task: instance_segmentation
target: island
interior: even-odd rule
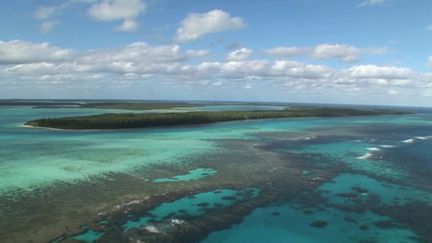
[[[389,115],[395,115],[406,114],[406,112],[391,110],[384,110],[374,109],[370,110],[343,108],[311,107],[300,107],[298,108],[288,108],[281,110],[266,110],[244,111],[205,111],[183,112],[159,113],[128,113],[104,114],[96,115],[38,119],[26,122],[25,125],[29,127],[37,127],[61,129],[76,130],[109,129],[122,129],[139,128],[160,127],[186,125],[201,124],[205,124],[217,122],[236,121],[244,120],[261,119],[291,118],[312,117],[331,117],[354,116]]]
[[[195,107],[198,105],[207,105],[212,103],[206,102],[194,102],[196,103],[178,101],[174,102],[166,101],[136,101],[130,100],[132,101],[113,100],[109,101],[101,100],[79,100],[75,101],[71,100],[0,100],[0,107],[10,106],[14,107],[17,106],[29,106],[35,108],[76,108],[111,109],[134,110],[144,110],[161,109],[184,108]]]

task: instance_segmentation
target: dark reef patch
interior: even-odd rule
[[[318,221],[314,221],[310,223],[311,226],[317,228],[323,228],[327,226],[328,226],[328,222],[327,222],[323,220],[316,220]]]
[[[369,226],[365,225],[361,225],[357,227],[359,228],[359,229],[364,231],[369,230]]]
[[[205,202],[201,202],[203,203],[198,203],[197,206],[202,207],[208,207],[209,205],[209,203]]]

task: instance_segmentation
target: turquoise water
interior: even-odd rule
[[[313,144],[293,152],[308,154],[317,154],[324,155],[334,160],[334,161],[348,164],[351,168],[383,176],[394,178],[401,178],[407,174],[404,171],[398,168],[391,166],[391,163],[378,156],[374,157],[374,154],[378,154],[382,150],[391,148],[384,148],[380,145],[374,144],[359,140],[345,140],[340,142],[317,144]]]
[[[241,191],[228,189],[220,189],[212,191],[196,194],[192,196],[183,198],[172,202],[164,203],[152,210],[147,212],[152,216],[145,216],[134,220],[130,220],[123,225],[124,230],[128,230],[144,226],[150,222],[160,221],[168,216],[171,218],[180,217],[183,215],[194,216],[198,216],[205,213],[205,209],[211,209],[217,207],[226,207],[244,199],[245,190]],[[252,192],[252,197],[256,197],[260,193],[258,189],[251,188]]]
[[[374,194],[379,195],[380,200],[380,204],[387,205],[404,204],[415,201],[427,203],[432,205],[432,193],[420,190],[410,187],[402,186],[387,182],[383,182],[363,175],[353,174],[341,174],[328,183],[323,184],[319,189],[320,190],[328,191],[324,196],[329,199],[331,203],[342,205],[350,205],[350,199],[345,199],[336,195],[339,193],[347,193],[354,192],[353,188],[362,188],[367,190],[360,195],[361,198],[366,199],[369,194]]]
[[[252,243],[271,242],[279,242],[316,243],[321,242],[325,243],[346,242],[417,242],[409,238],[416,235],[412,232],[404,229],[392,229],[382,230],[375,227],[373,223],[389,219],[369,212],[365,214],[357,215],[352,216],[357,220],[357,224],[350,224],[343,219],[347,216],[336,209],[329,209],[325,211],[318,211],[306,216],[303,211],[295,205],[288,205],[268,207],[256,209],[253,213],[246,217],[241,224],[233,226],[231,229],[212,233],[202,242],[207,243],[227,243],[248,242]],[[317,221],[325,221],[327,225],[321,228],[311,226],[312,223]],[[367,226],[367,231],[359,228],[360,225]]]
[[[185,173],[156,179],[144,178],[163,188],[173,188],[182,181],[197,185],[211,176],[214,181],[227,175],[219,172],[218,167],[196,164],[196,159],[235,151],[236,147],[224,146],[227,141],[248,141],[251,147],[281,153],[287,156],[296,155],[313,162],[313,166],[330,169],[341,165],[346,166],[345,171],[319,186],[316,191],[322,201],[321,207],[306,209],[313,212],[305,214],[305,206],[293,201],[259,207],[245,217],[242,223],[236,224],[229,229],[211,233],[203,242],[357,242],[361,241],[394,242],[414,242],[418,232],[401,223],[397,227],[383,228],[377,227],[377,222],[386,221],[399,222],[397,218],[378,212],[376,208],[402,206],[412,203],[432,204],[430,179],[432,175],[432,116],[428,114],[396,116],[260,120],[218,123],[198,126],[112,131],[62,131],[21,127],[25,121],[43,117],[95,114],[109,112],[126,112],[121,110],[83,109],[33,109],[29,107],[2,107],[0,111],[0,196],[5,198],[33,192],[37,189],[55,185],[59,182],[74,185],[84,181],[97,181],[113,173],[124,174],[142,178],[138,171],[157,165],[196,168]],[[227,208],[246,199],[241,190],[221,189],[197,194],[163,203],[148,211],[146,215],[136,215],[124,221],[123,230],[136,229],[147,226],[152,222],[162,222],[166,219],[174,219],[183,216],[199,217],[205,215],[206,210],[221,207]],[[77,236],[73,239],[91,242],[102,236],[103,232],[90,229]],[[234,161],[235,157],[224,157],[224,161],[218,161],[218,166],[235,166],[230,159]],[[365,210],[361,212],[353,212],[342,207],[360,206]],[[302,173],[305,178],[313,175],[313,168],[306,168]],[[195,109],[224,110],[222,106]],[[355,224],[347,221],[346,217],[355,219]],[[313,222],[319,222],[321,227],[311,226]],[[377,202],[367,200],[376,195]],[[257,197],[260,192],[255,190],[252,197]],[[222,197],[234,197],[234,200],[226,200]],[[27,207],[25,203],[16,207]],[[189,109],[175,109],[179,111],[186,111]],[[18,214],[17,218],[27,216]],[[228,178],[235,182],[237,178]],[[11,219],[0,219],[5,222]]]
[[[70,239],[81,241],[88,242],[93,242],[99,239],[103,234],[103,233],[96,231],[88,229],[83,233],[75,236]]]
[[[181,164],[188,163],[188,157],[219,151],[219,147],[211,140],[218,139],[254,139],[253,134],[261,132],[296,132],[316,127],[331,127],[352,122],[353,118],[335,119],[291,119],[232,122],[213,124],[204,126],[160,129],[144,129],[116,131],[56,131],[44,129],[35,129],[25,128],[21,125],[29,120],[44,117],[93,114],[107,112],[107,110],[89,109],[34,109],[28,108],[0,108],[0,139],[2,146],[0,153],[0,193],[18,189],[23,190],[31,190],[51,183],[62,182],[76,182],[80,180],[88,180],[93,176],[103,176],[107,173],[114,172],[121,172],[132,173],[135,169],[157,163],[168,163]],[[391,117],[377,119],[377,123],[398,121]],[[110,112],[122,112],[117,110],[108,110]],[[374,117],[365,119],[373,121]]]
[[[198,169],[191,170],[186,174],[182,175],[178,175],[174,177],[170,178],[157,178],[152,180],[152,182],[157,183],[177,182],[184,181],[190,181],[197,180],[210,176],[214,175],[218,172],[216,170],[209,168],[196,168]]]
[[[352,212],[339,210],[335,207],[331,207],[321,204],[321,208],[309,208],[296,204],[285,204],[287,205],[259,208],[245,218],[243,222],[229,229],[212,233],[202,242],[206,243],[227,242],[297,242],[301,243],[326,242],[417,242],[413,239],[416,235],[411,229],[394,227],[384,229],[377,227],[377,222],[390,222],[391,218],[376,214],[368,210],[364,212],[356,211]],[[402,205],[407,203],[420,201],[432,205],[432,193],[376,180],[367,176],[354,174],[341,174],[331,181],[320,186],[316,191],[322,191],[323,196],[332,205],[343,207],[355,207],[357,203],[365,203],[370,195],[379,195],[379,205]],[[311,224],[317,221],[325,222],[325,226],[315,227]],[[356,193],[351,199],[341,195],[345,193]],[[359,194],[356,188],[360,188]]]

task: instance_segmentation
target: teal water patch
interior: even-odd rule
[[[222,189],[196,194],[192,196],[185,197],[172,202],[167,202],[147,212],[150,216],[144,216],[137,219],[127,221],[122,227],[126,230],[142,227],[153,221],[156,222],[169,218],[185,216],[190,216],[195,217],[204,214],[206,209],[210,209],[218,207],[225,207],[230,206],[240,201],[245,199],[245,193],[250,193],[252,198],[258,196],[260,190],[256,188],[247,188],[249,189],[238,190]]]
[[[432,193],[413,188],[401,186],[395,184],[379,181],[364,175],[354,174],[341,174],[333,179],[332,182],[326,183],[319,187],[317,191],[323,191],[322,196],[328,199],[331,203],[341,205],[349,205],[353,203],[351,199],[339,195],[348,195],[360,192],[356,197],[357,200],[365,199],[372,194],[378,195],[380,204],[385,205],[402,205],[411,202],[423,202],[432,205]]]
[[[174,177],[170,178],[161,178],[153,179],[152,182],[157,183],[177,182],[184,181],[189,181],[198,180],[206,177],[215,175],[217,172],[216,170],[209,168],[196,168],[198,169],[191,170],[186,174],[182,175],[178,175]]]
[[[378,146],[373,144],[364,142],[360,140],[345,140],[347,141],[335,142],[331,142],[319,144],[311,144],[300,149],[291,151],[295,153],[310,154],[320,154],[336,162],[340,162],[348,164],[352,168],[358,170],[365,171],[373,174],[387,177],[401,179],[407,174],[402,170],[396,167],[391,163],[382,159],[378,156],[374,156],[375,154],[379,154],[381,150],[387,148],[378,148]]]
[[[400,125],[407,125],[411,126],[420,125],[432,125],[432,121],[430,119],[430,115],[390,115],[392,116],[388,116],[366,117],[362,117],[362,119],[357,119],[353,121],[353,123],[363,125],[385,124]]]
[[[86,231],[80,234],[76,235],[72,237],[71,238],[71,239],[79,241],[88,242],[94,242],[101,238],[104,233],[96,231],[89,229],[86,230]]]
[[[417,242],[410,238],[416,236],[411,230],[397,228],[383,229],[377,228],[374,223],[389,220],[389,218],[377,215],[370,212],[362,214],[346,214],[338,210],[330,208],[323,211],[312,211],[305,214],[304,208],[288,204],[281,206],[276,206],[256,209],[239,224],[234,226],[227,230],[219,231],[211,233],[202,243],[229,243],[246,242],[250,243],[273,242],[317,243],[352,242]],[[348,217],[355,219],[355,223],[345,221]]]

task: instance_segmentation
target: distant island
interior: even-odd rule
[[[355,116],[390,115],[407,114],[405,112],[390,110],[380,110],[376,109],[370,110],[342,108],[310,107],[303,107],[299,108],[288,108],[281,110],[230,111],[209,111],[160,113],[134,113],[106,114],[56,118],[46,118],[28,121],[25,126],[50,128],[74,130],[109,129],[122,129],[139,128],[160,127],[199,124],[204,124],[218,122],[258,119],[290,118],[311,117],[332,117]]]
[[[179,108],[183,108],[194,107],[198,105],[204,105],[211,104],[208,102],[195,103],[181,102],[157,101],[148,101],[144,102],[140,101],[103,101],[93,100],[73,101],[61,100],[57,101],[43,100],[37,100],[33,101],[29,100],[0,100],[0,107],[5,106],[30,106],[34,108],[83,108],[106,109],[113,109],[136,110],[166,109]]]

